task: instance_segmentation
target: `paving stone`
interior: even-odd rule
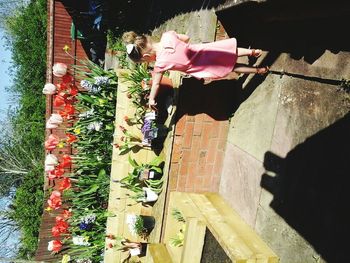
[[[255,224],[256,215],[259,201],[261,188],[260,185],[261,175],[265,172],[261,162],[257,160],[246,152],[231,143],[227,143],[226,153],[224,158],[223,171],[222,170],[219,192],[223,197],[242,217],[249,225],[254,226]]]
[[[280,76],[269,75],[255,90],[246,101],[243,102],[235,113],[233,118],[231,120],[228,137],[228,142],[232,143],[253,156],[258,160],[263,161],[265,152],[269,150],[271,143],[276,117],[278,105],[278,98],[280,91]]]

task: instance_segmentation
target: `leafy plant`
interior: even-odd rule
[[[186,222],[185,219],[182,214],[177,208],[173,208],[171,215],[179,222],[185,223]]]
[[[182,225],[179,231],[176,235],[176,236],[171,238],[170,240],[170,244],[173,246],[179,247],[183,246],[184,240],[184,235],[186,227],[185,222],[186,224],[186,221],[184,217],[180,211],[176,208],[173,208],[173,209],[171,213],[172,217],[183,224]]]
[[[124,187],[138,194],[134,199],[139,199],[144,196],[143,192],[142,187],[145,186],[149,188],[156,193],[160,193],[162,189],[163,183],[163,179],[151,179],[141,180],[139,175],[146,170],[155,172],[159,174],[163,173],[161,166],[162,162],[162,158],[158,156],[151,161],[150,163],[146,164],[138,164],[136,160],[131,158],[129,155],[129,162],[133,169],[127,176],[123,178],[120,182]]]

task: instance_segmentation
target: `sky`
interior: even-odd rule
[[[3,39],[4,33],[0,26],[0,122],[4,118],[5,114],[4,114],[9,106],[9,94],[6,93],[5,88],[11,85],[11,78],[8,73],[11,61],[11,53],[9,50],[5,50],[4,43],[5,45],[5,40]],[[18,242],[18,234],[17,234],[7,242],[7,245],[10,250],[15,251],[14,248]],[[7,198],[0,198],[0,210],[5,209],[9,201]],[[0,253],[0,259],[2,256]],[[1,129],[1,123],[0,126]]]
[[[4,116],[4,110],[6,113],[6,110],[9,106],[9,94],[6,93],[5,89],[6,87],[11,85],[11,78],[8,73],[9,72],[8,68],[10,67],[11,56],[11,52],[9,50],[5,50],[5,40],[3,39],[4,33],[0,26],[0,118],[1,120]]]

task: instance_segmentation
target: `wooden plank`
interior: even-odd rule
[[[189,262],[194,263],[200,263],[203,249],[206,229],[206,224],[202,221],[198,220],[198,218],[186,218],[186,229],[184,241],[184,246],[181,258],[181,263],[185,263]]]
[[[211,203],[222,217],[225,222],[230,225],[255,254],[258,260],[261,257],[269,263],[273,263],[278,262],[278,258],[276,254],[272,250],[258,235],[238,214],[237,212],[228,205],[222,197],[215,193],[206,193],[205,196]]]
[[[156,156],[154,152],[143,148],[135,152],[131,150],[129,154],[119,155],[119,149],[113,147],[111,182],[109,202],[108,210],[117,216],[108,218],[107,225],[107,233],[123,237],[135,241],[145,242],[145,240],[137,236],[133,236],[130,232],[126,220],[128,214],[145,215],[154,215],[156,220],[156,225],[147,241],[151,242],[159,242],[162,228],[164,203],[166,194],[166,186],[153,207],[149,206],[143,206],[139,203],[134,203],[136,202],[127,196],[135,194],[112,181],[122,179],[133,169],[129,163],[128,159],[129,155],[139,163],[145,163],[153,160]],[[134,116],[135,110],[131,102],[127,97],[127,92],[129,83],[122,78],[122,74],[128,72],[128,70],[117,70],[118,80],[118,85],[115,122],[116,128],[113,141],[115,143],[120,143],[120,138],[124,135],[118,126],[122,125],[132,133],[141,137],[140,127],[132,126],[128,126],[124,119],[124,116]],[[108,249],[105,253],[104,261],[109,263],[120,262],[127,257],[127,254],[116,250]],[[171,162],[169,156],[164,154],[164,149],[169,149],[165,147],[160,155],[163,156],[167,165]],[[146,257],[139,258],[141,262],[148,262],[150,256],[146,255]],[[172,142],[172,138],[168,137],[164,144],[166,145]],[[163,175],[166,185],[167,174],[165,171]],[[170,144],[170,150],[172,146]]]
[[[150,255],[148,263],[173,263],[173,262],[169,253],[165,245],[160,243],[157,243],[153,244],[149,244],[148,247],[148,251],[150,254]]]
[[[233,262],[242,261],[249,259],[253,256],[253,253],[249,247],[245,243],[239,235],[229,226],[218,212],[212,205],[205,197],[204,195],[198,194],[189,194],[191,198],[203,215],[207,223],[207,226],[224,250],[228,256]]]

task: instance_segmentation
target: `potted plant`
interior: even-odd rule
[[[137,235],[143,238],[146,238],[150,233],[153,229],[155,225],[155,221],[154,217],[150,216],[137,215],[133,214],[127,214],[127,218],[126,221],[129,227],[129,231],[134,235]]]

